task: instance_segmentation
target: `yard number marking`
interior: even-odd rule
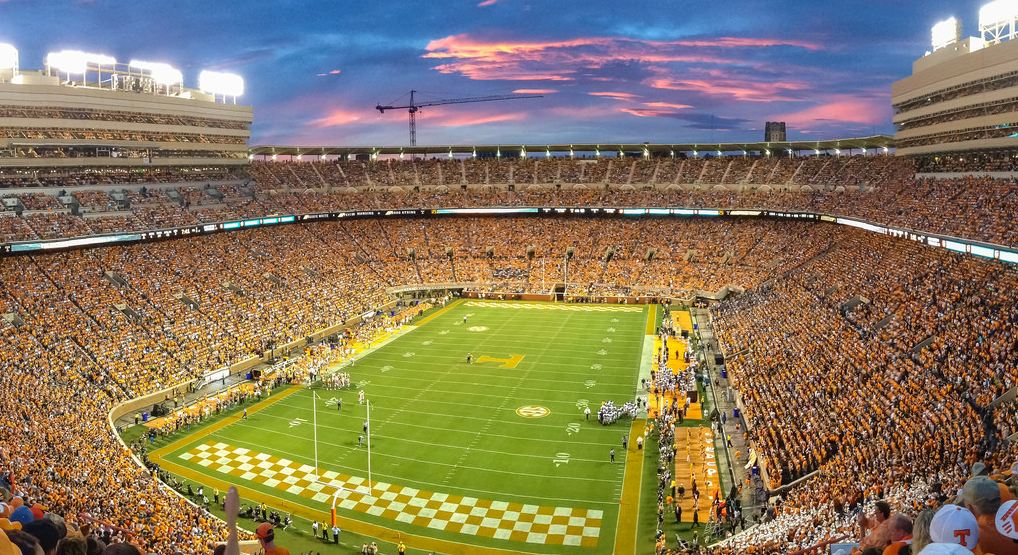
[[[516,409],[516,413],[520,416],[526,418],[540,418],[548,416],[551,412],[548,408],[537,405],[526,405]]]

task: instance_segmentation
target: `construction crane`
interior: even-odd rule
[[[376,105],[376,109],[383,114],[386,110],[407,109],[409,121],[410,146],[416,146],[416,114],[421,108],[434,106],[485,102],[509,100],[536,98],[541,98],[543,95],[524,95],[520,94],[471,97],[436,100],[435,101],[417,102],[415,99],[416,90],[411,90],[409,94],[410,98],[408,105]]]

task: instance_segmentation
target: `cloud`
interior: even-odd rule
[[[747,79],[735,80],[710,76],[714,78],[692,79],[677,79],[663,78],[651,79],[646,82],[648,86],[658,89],[697,92],[708,96],[721,97],[729,97],[736,100],[755,102],[772,102],[776,100],[794,100],[799,99],[790,93],[810,90],[811,86],[807,82],[785,81],[755,81]]]
[[[731,65],[746,65],[748,60],[745,53],[773,47],[787,47],[817,51],[821,47],[815,43],[794,40],[742,37],[724,37],[666,41],[604,36],[582,37],[559,40],[490,40],[466,34],[457,34],[430,41],[422,58],[446,61],[433,68],[441,73],[462,75],[474,80],[537,80],[570,81],[613,62],[638,62],[642,64],[672,64],[677,63]]]
[[[890,100],[884,96],[861,97],[853,95],[834,95],[822,103],[796,111],[773,116],[776,121],[784,121],[790,125],[800,127],[811,126],[817,123],[826,123],[835,122],[873,125],[886,122],[890,116]]]
[[[632,93],[611,91],[596,91],[586,93],[591,96],[611,98],[617,100],[629,100],[638,98],[638,95]]]
[[[643,105],[648,107],[662,109],[670,109],[674,110],[692,108],[692,106],[687,104],[680,104],[665,102],[656,101],[654,102],[644,102]]]
[[[341,108],[333,108],[324,116],[320,118],[311,120],[310,124],[315,127],[322,128],[342,126],[350,125],[359,122],[363,119],[363,111],[357,111]]]
[[[537,88],[523,88],[519,89],[516,89],[512,91],[515,94],[528,94],[541,95],[554,94],[560,91],[556,89],[544,88],[545,89]]]
[[[499,1],[497,0],[483,0],[476,5],[479,7],[486,7],[494,5]]]
[[[343,72],[342,71],[338,69],[333,69],[327,72],[317,73],[316,75],[319,77],[335,76],[339,75]]]
[[[686,127],[690,129],[717,131],[748,131],[753,124],[751,120],[741,118],[716,116],[708,113],[681,111],[665,111],[649,109],[624,109],[621,111],[642,117],[664,117],[683,121],[687,123]]]
[[[677,119],[683,119],[684,114],[679,111],[693,108],[689,105],[657,101],[640,103],[644,107],[623,107],[618,111],[639,117],[663,117]]]
[[[489,106],[478,106],[470,108],[460,106],[458,107],[445,107],[427,108],[419,113],[418,118],[422,125],[428,126],[451,127],[457,127],[476,126],[489,124],[525,120],[529,114],[525,112],[503,112],[494,110]]]

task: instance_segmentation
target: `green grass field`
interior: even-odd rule
[[[635,395],[649,309],[632,306],[464,301],[386,343],[346,367],[357,387],[341,391],[298,388],[274,394],[265,408],[177,441],[158,455],[170,470],[192,480],[235,484],[285,511],[303,507],[326,515],[338,490],[337,513],[342,522],[354,521],[401,532],[409,537],[439,539],[447,546],[496,548],[510,552],[545,553],[612,553],[627,452],[621,449],[621,438],[629,432],[628,419],[607,427],[596,423],[596,410],[604,399],[622,403]],[[371,403],[371,490],[368,486],[368,449],[357,442],[367,418],[366,407],[356,401],[362,387]],[[585,422],[582,408],[588,403],[594,414]],[[314,424],[317,418],[317,471],[315,465]],[[616,464],[609,464],[609,449],[616,449]],[[311,408],[317,393],[317,416]]]

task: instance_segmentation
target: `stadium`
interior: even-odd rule
[[[417,118],[440,106],[535,99],[551,90],[521,89],[511,95],[414,96],[366,111],[409,113],[410,141],[402,128],[387,144],[260,141],[261,107],[245,104],[245,78],[220,66],[195,72],[197,87],[176,66],[67,49],[51,51],[39,64],[0,38],[0,554],[415,553],[472,554],[1018,554],[1018,132],[1018,1],[996,0],[979,9],[979,35],[965,38],[955,17],[934,25],[930,49],[889,87],[892,133],[797,139],[769,121],[765,140],[613,139],[539,141],[418,143]]]

